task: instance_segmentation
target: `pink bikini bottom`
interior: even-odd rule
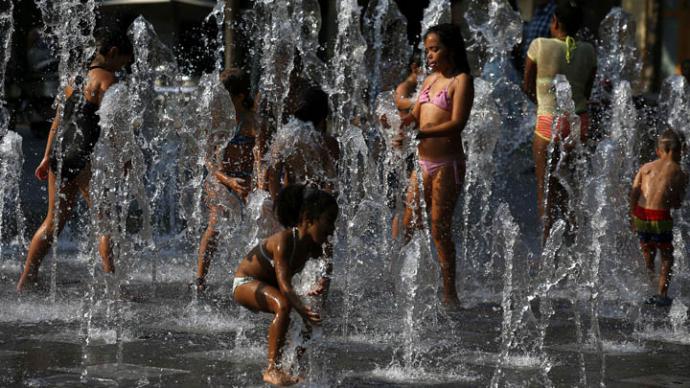
[[[433,161],[420,159],[419,162],[422,169],[425,174],[433,178],[438,171],[442,168],[446,166],[452,166],[454,171],[454,176],[456,185],[461,185],[463,177],[460,172],[464,173],[464,167],[465,163],[464,159],[453,159],[442,161]]]

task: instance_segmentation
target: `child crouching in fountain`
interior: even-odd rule
[[[673,261],[673,221],[670,214],[670,209],[680,207],[685,196],[685,192],[688,182],[688,176],[680,167],[681,153],[684,149],[684,139],[672,129],[668,129],[658,138],[656,152],[658,159],[642,166],[634,179],[630,200],[632,227],[637,231],[640,241],[640,245],[647,269],[653,279],[655,268],[654,262],[657,250],[660,250],[661,260],[660,275],[658,281],[658,293],[647,300],[647,304],[655,304],[659,306],[667,306],[671,304],[671,300],[667,295]]]
[[[261,311],[276,314],[269,327],[268,340],[268,366],[263,375],[263,380],[268,383],[279,385],[290,385],[298,382],[300,378],[291,375],[280,367],[281,354],[290,320],[290,313],[292,309],[296,310],[306,322],[317,325],[322,321],[320,315],[302,302],[292,285],[292,277],[303,269],[307,260],[311,258],[317,258],[323,255],[323,246],[334,232],[338,209],[336,199],[331,194],[307,185],[289,185],[279,193],[274,206],[275,216],[286,229],[262,241],[246,255],[237,268],[233,282],[233,297],[241,305],[253,311]]]

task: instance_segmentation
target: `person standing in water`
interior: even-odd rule
[[[417,133],[419,160],[422,173],[423,191],[426,206],[429,211],[431,223],[431,233],[439,258],[443,282],[443,301],[446,305],[459,306],[455,282],[456,268],[456,252],[451,229],[455,207],[462,188],[465,171],[465,157],[461,138],[461,134],[469,118],[474,96],[473,80],[468,62],[463,38],[459,27],[452,24],[441,24],[429,28],[424,37],[424,41],[427,63],[432,72],[423,82],[419,96],[412,112],[403,118],[401,129],[415,122],[419,129]],[[407,198],[407,207],[404,217],[404,222],[407,227],[405,237],[409,241],[413,234],[412,224],[421,225],[420,205],[418,187],[418,176],[414,171],[411,176]],[[399,136],[397,143],[401,143],[403,136]]]
[[[282,127],[274,138],[269,151],[271,162],[269,166],[269,190],[272,198],[276,198],[281,189],[291,184],[312,184],[320,189],[333,194],[337,192],[338,163],[340,156],[340,150],[338,140],[326,132],[329,112],[328,95],[317,86],[307,86],[301,91],[292,118]],[[332,269],[332,246],[329,242],[324,247],[324,272],[316,288],[308,294],[311,296],[325,293],[329,288]]]
[[[324,250],[324,245],[334,232],[339,209],[335,199],[332,195],[313,186],[299,185],[289,185],[280,191],[275,202],[274,212],[276,217],[285,228],[261,242],[246,255],[237,268],[233,282],[232,294],[235,301],[250,310],[272,313],[274,317],[269,327],[268,338],[268,365],[263,374],[263,380],[269,384],[282,385],[291,385],[299,382],[299,377],[291,375],[281,368],[280,364],[283,347],[290,321],[290,312],[293,310],[300,314],[306,323],[316,325],[321,323],[320,315],[302,302],[292,285],[293,276],[302,271],[308,259],[322,257]]]
[[[582,14],[580,8],[568,1],[559,1],[550,25],[552,38],[537,38],[530,44],[525,62],[525,71],[523,88],[528,96],[537,103],[537,121],[532,149],[535,166],[538,216],[543,222],[543,243],[547,241],[557,208],[565,214],[566,192],[556,178],[552,177],[545,183],[548,147],[553,140],[560,146],[561,140],[585,142],[588,137],[589,121],[587,106],[596,71],[596,54],[593,46],[587,42],[576,41],[574,37],[582,23]],[[570,125],[566,117],[556,117],[556,97],[553,88],[553,82],[557,74],[564,74],[571,86],[576,112],[571,112],[580,116],[580,139],[569,139]],[[548,198],[544,199],[544,192],[548,190]],[[555,151],[554,158],[559,157],[559,152]],[[555,166],[555,160],[550,165]]]
[[[24,268],[16,288],[19,293],[29,283],[36,283],[38,279],[38,268],[53,242],[53,237],[61,232],[72,211],[79,191],[90,207],[89,186],[91,175],[90,157],[94,147],[100,135],[99,117],[97,111],[105,93],[117,80],[115,73],[121,70],[133,60],[133,47],[125,33],[114,28],[97,30],[94,34],[96,42],[96,50],[85,77],[79,76],[65,89],[65,102],[58,110],[50,130],[43,158],[35,172],[35,176],[40,180],[48,180],[48,211],[45,219],[32,238]],[[100,235],[99,250],[102,260],[103,272],[115,272],[110,250],[110,237]],[[62,128],[62,139],[57,139],[58,128]]]
[[[246,203],[247,198],[252,189],[252,182],[255,160],[261,160],[264,140],[260,135],[260,126],[254,112],[254,101],[251,95],[249,75],[235,68],[223,71],[220,75],[221,81],[229,93],[235,108],[237,125],[234,129],[229,140],[222,151],[222,159],[219,163],[209,160],[207,161],[209,176],[205,184],[206,200],[209,211],[208,225],[201,239],[198,253],[196,285],[198,293],[206,290],[206,278],[212,258],[216,251],[218,237],[217,224],[223,213],[228,211],[228,195],[223,195],[225,190],[242,204]]]
[[[647,270],[653,277],[655,270],[654,260],[658,249],[661,256],[661,263],[657,289],[658,293],[647,300],[647,304],[655,304],[659,306],[669,306],[672,301],[667,295],[674,260],[673,255],[673,222],[670,212],[672,208],[680,208],[684,199],[688,183],[688,174],[683,171],[680,165],[681,157],[684,150],[684,139],[672,129],[668,129],[658,137],[656,153],[659,158],[642,166],[634,179],[630,197],[630,214],[633,228],[638,234],[640,246]]]

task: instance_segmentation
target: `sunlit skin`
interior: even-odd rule
[[[234,293],[234,301],[251,310],[276,314],[269,327],[268,340],[268,365],[263,376],[265,382],[278,385],[290,385],[298,382],[299,378],[289,374],[278,367],[285,338],[290,321],[289,313],[293,308],[307,322],[318,326],[321,322],[320,315],[302,302],[292,286],[292,277],[297,273],[301,272],[308,259],[322,257],[324,253],[324,246],[330,236],[334,233],[337,216],[337,207],[326,210],[312,221],[303,214],[297,228],[296,241],[294,241],[291,229],[287,229],[267,238],[263,243],[266,254],[273,258],[273,267],[262,257],[258,246],[251,250],[240,263],[234,277],[251,277],[255,280],[238,287]],[[314,290],[310,295],[318,295],[325,291],[323,288]]]
[[[223,160],[221,166],[216,166],[207,161],[207,168],[221,184],[238,195],[245,203],[251,190],[251,179],[246,179],[233,176],[233,171],[244,171],[252,173],[256,160],[261,160],[263,153],[263,141],[253,110],[245,107],[243,103],[246,96],[243,94],[231,95],[236,112],[236,122],[241,123],[240,134],[244,136],[256,137],[256,144],[228,144],[223,152]],[[218,203],[217,197],[221,194],[216,192],[217,188],[207,184],[205,188],[207,205],[209,209],[209,217],[207,227],[202,237],[199,248],[197,264],[197,290],[203,292],[207,286],[205,281],[212,258],[216,251],[218,235],[216,228],[219,218],[224,210]]]
[[[36,179],[48,181],[48,211],[45,219],[33,236],[29,247],[26,261],[23,271],[16,287],[17,292],[21,292],[27,284],[35,284],[38,279],[38,272],[40,264],[52,244],[55,233],[55,223],[57,215],[57,235],[61,232],[73,209],[79,193],[82,195],[89,207],[91,207],[91,201],[89,197],[89,184],[91,176],[91,169],[89,164],[84,168],[77,177],[67,182],[62,182],[61,189],[57,189],[57,178],[50,168],[51,151],[59,124],[60,111],[58,110],[51,126],[43,158],[35,171]],[[89,67],[97,66],[104,67],[92,69],[88,72],[83,92],[86,101],[99,105],[105,93],[112,84],[116,82],[114,72],[119,71],[132,61],[132,56],[120,54],[118,48],[114,47],[103,54],[97,52]],[[103,272],[115,272],[110,250],[110,237],[105,235],[99,237],[99,252],[102,259]],[[68,86],[65,90],[66,99],[73,94],[73,89]],[[60,198],[58,215],[55,208],[55,199]]]
[[[470,74],[459,73],[448,49],[440,40],[437,34],[431,33],[426,36],[424,43],[427,62],[432,72],[424,81],[420,91],[431,85],[430,95],[435,96],[447,86],[451,104],[451,111],[446,111],[430,103],[421,104],[417,101],[411,113],[403,118],[402,127],[415,123],[419,129],[416,136],[420,141],[418,147],[419,159],[435,161],[460,160],[460,177],[464,177],[464,152],[461,139],[461,133],[465,126],[469,117],[474,95],[473,82]],[[451,231],[452,217],[463,182],[456,183],[454,166],[446,165],[432,177],[424,173],[423,177],[424,197],[431,221],[431,232],[439,257],[443,280],[444,303],[451,305],[459,305],[455,282],[456,254]],[[406,203],[408,204],[403,221],[406,226],[406,240],[411,239],[414,224],[421,226],[421,214],[411,209],[420,209],[417,174],[412,172]],[[397,139],[399,144],[402,140],[402,136]]]
[[[547,239],[554,220],[554,214],[556,209],[566,212],[566,208],[567,196],[565,191],[555,178],[549,179],[549,195],[545,204],[544,198],[548,148],[550,141],[544,139],[538,136],[534,136],[533,140],[532,151],[535,164],[535,168],[537,199],[537,207],[539,219],[543,221],[543,230],[542,243],[545,243]],[[529,98],[536,103],[537,77],[537,64],[528,57],[525,58],[525,71],[523,81],[523,89]],[[564,41],[568,35],[564,26],[559,21],[555,15],[550,23],[550,32],[552,37]],[[585,96],[589,100],[596,72],[596,67],[591,72],[585,88]]]
[[[680,208],[684,199],[688,183],[688,175],[682,170],[680,165],[681,155],[680,151],[666,151],[658,147],[656,151],[658,159],[642,166],[634,179],[630,197],[630,212],[632,220],[633,209],[637,206],[648,209],[662,210],[676,208]],[[666,298],[672,268],[674,261],[672,247],[665,249],[660,249],[661,261],[660,274],[657,284],[657,290],[659,295]],[[656,248],[641,244],[641,249],[647,270],[652,278],[655,272],[655,264]]]
[[[412,63],[410,66],[410,72],[403,82],[402,82],[396,87],[395,94],[395,103],[402,119],[415,105],[415,101],[411,98],[418,84],[418,76],[422,73],[422,68],[416,63]]]

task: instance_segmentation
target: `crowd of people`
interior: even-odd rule
[[[274,232],[249,251],[239,263],[232,282],[232,297],[240,306],[274,315],[268,334],[268,366],[263,375],[265,382],[281,385],[295,384],[299,378],[280,368],[280,358],[292,311],[297,311],[308,324],[319,325],[322,317],[302,301],[292,284],[292,277],[303,269],[308,259],[325,258],[327,270],[309,293],[318,296],[328,291],[331,269],[329,236],[333,235],[339,212],[337,178],[340,155],[338,140],[327,132],[328,95],[315,86],[303,88],[289,119],[309,131],[309,145],[273,140],[264,119],[259,117],[248,73],[232,68],[219,75],[231,98],[235,109],[236,128],[231,128],[229,140],[207,157],[204,201],[209,209],[206,229],[199,244],[196,289],[202,294],[206,289],[206,278],[219,242],[218,223],[230,200],[245,203],[252,190],[268,190],[273,204]],[[473,78],[460,28],[450,23],[430,27],[422,37],[428,74],[419,85],[417,79],[423,71],[419,59],[412,59],[408,73],[394,92],[401,127],[386,129],[393,133],[391,147],[401,147],[411,137],[417,141],[419,160],[403,159],[405,179],[389,177],[390,187],[406,193],[402,220],[393,220],[393,237],[409,241],[417,228],[429,227],[442,273],[443,303],[448,306],[460,305],[456,289],[456,253],[452,230],[454,210],[463,187],[466,166],[461,134],[470,117],[474,96]],[[549,146],[567,149],[588,138],[588,102],[596,72],[596,56],[594,46],[575,37],[582,23],[582,11],[570,1],[541,3],[534,25],[523,51],[524,93],[536,103],[537,115],[532,147],[535,169],[537,210],[543,223],[543,242],[547,239],[556,214],[567,214],[565,191],[548,169],[561,152],[547,153]],[[89,66],[65,91],[66,99],[53,122],[43,158],[35,172],[36,178],[47,181],[49,196],[47,216],[32,239],[17,291],[37,281],[39,265],[73,210],[79,191],[89,205],[90,157],[100,133],[97,110],[108,88],[117,81],[113,74],[132,61],[133,49],[125,35],[113,29],[96,33],[97,48]],[[671,128],[659,135],[657,147],[658,159],[643,165],[633,180],[630,208],[631,223],[639,236],[642,255],[649,271],[653,273],[656,251],[660,252],[662,261],[657,293],[648,302],[659,305],[670,304],[667,294],[673,258],[671,209],[681,207],[689,176],[681,169],[680,160],[686,140]],[[580,121],[579,131],[571,131],[570,122],[557,114],[552,83],[558,74],[564,74],[571,86],[575,109]],[[104,272],[115,272],[109,236],[100,236],[99,247]],[[426,208],[430,225],[423,225],[422,200]],[[60,126],[63,139],[55,139]],[[419,163],[420,176],[413,164]]]

